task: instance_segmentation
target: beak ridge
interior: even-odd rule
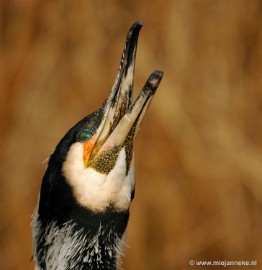
[[[141,29],[144,24],[141,22],[135,22],[132,26],[128,32],[125,47],[122,56],[117,76],[113,86],[109,97],[106,103],[110,103],[113,107],[118,98],[128,96],[128,107],[130,106],[133,87],[133,83],[135,64],[135,60],[137,48],[139,33]]]

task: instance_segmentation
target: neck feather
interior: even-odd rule
[[[120,261],[121,256],[125,245],[123,238],[126,237],[120,237],[114,232],[113,228],[105,228],[101,223],[95,232],[87,231],[83,228],[79,228],[79,226],[73,222],[68,222],[59,227],[56,222],[52,222],[47,226],[43,226],[39,220],[37,220],[33,223],[34,237],[34,258],[37,263],[36,269],[42,270],[46,269],[50,270],[79,269],[85,269],[96,270],[100,269],[115,270]]]

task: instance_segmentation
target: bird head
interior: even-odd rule
[[[78,204],[94,212],[104,212],[108,208],[112,208],[117,211],[124,211],[128,210],[131,202],[135,184],[134,161],[133,145],[148,107],[163,76],[163,72],[159,71],[154,71],[148,79],[139,95],[132,105],[132,98],[136,52],[139,32],[143,24],[137,21],[130,29],[128,33],[117,76],[109,96],[97,111],[87,116],[73,127],[65,136],[59,144],[54,154],[60,157],[64,156],[61,165],[62,174],[72,189],[74,197]]]

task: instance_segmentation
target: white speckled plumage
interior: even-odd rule
[[[33,246],[35,246],[38,240],[37,237],[42,236],[45,240],[45,245],[49,245],[50,247],[47,252],[45,259],[46,267],[47,270],[75,270],[80,260],[91,265],[88,269],[92,270],[92,266],[99,268],[100,264],[102,270],[103,268],[102,248],[98,238],[105,233],[101,224],[96,233],[90,238],[81,230],[76,230],[76,224],[70,221],[66,223],[61,227],[57,226],[55,222],[48,225],[48,227],[42,228],[42,225],[39,221],[36,213],[33,218],[32,225],[35,233],[33,236]],[[106,248],[103,247],[108,256],[113,257],[116,253],[116,263],[120,264],[121,260],[120,260],[126,245],[125,241],[126,239],[124,234],[121,239],[116,235],[114,235],[115,241],[111,244],[106,245]],[[37,263],[35,266],[35,270],[43,270]],[[109,238],[112,237],[113,231],[107,233]],[[34,254],[34,258],[37,262],[36,254]],[[105,239],[106,244],[111,242]]]

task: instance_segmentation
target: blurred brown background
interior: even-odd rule
[[[65,1],[1,0],[0,5],[0,111],[1,115],[0,206],[0,269],[33,269],[34,265],[31,261],[31,231],[30,224],[45,167],[42,163],[52,152],[58,141],[72,125],[84,116],[97,109],[108,95],[115,78],[128,29],[135,20],[144,20],[145,26],[141,32],[138,49],[135,81],[136,95],[152,70],[161,69],[165,71],[165,75],[144,122],[136,143],[137,182],[136,197],[131,208],[131,218],[128,228],[128,246],[123,263],[124,269],[144,270],[149,269],[189,269],[188,261],[192,259],[207,260],[255,260],[262,265],[262,85],[262,2],[254,0],[225,0],[115,1],[87,0]]]

